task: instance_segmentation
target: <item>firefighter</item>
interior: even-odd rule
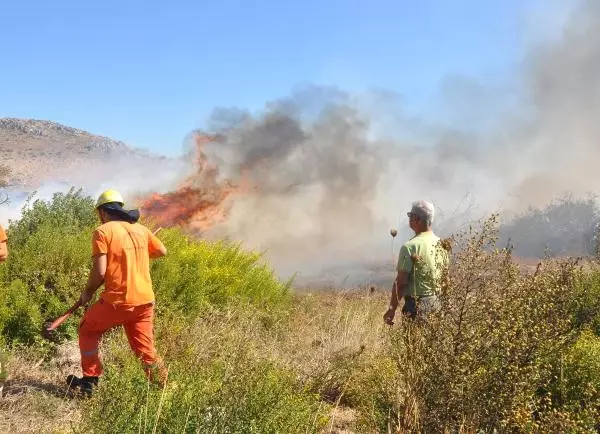
[[[105,285],[98,300],[87,309],[79,325],[79,344],[81,359],[82,379],[71,375],[67,378],[68,385],[90,396],[104,370],[99,355],[99,343],[103,334],[114,327],[123,326],[131,349],[140,361],[148,379],[160,387],[164,387],[168,373],[164,364],[155,347],[153,331],[154,307],[155,300],[150,273],[150,260],[167,255],[167,250],[160,240],[147,228],[139,223],[139,210],[124,210],[124,200],[120,193],[114,190],[107,190],[97,198],[96,209],[101,225],[93,232],[92,239],[93,265],[89,275],[87,284],[80,297],[80,301],[84,306],[88,304],[99,287]]]

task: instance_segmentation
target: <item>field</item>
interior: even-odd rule
[[[89,266],[90,234],[96,223],[91,199],[75,192],[56,195],[50,202],[35,201],[9,229],[11,259],[0,266],[0,342],[4,349],[1,373],[5,379],[0,408],[0,432],[193,432],[262,433],[465,432],[594,432],[600,428],[600,272],[591,258],[583,265],[575,258],[546,259],[538,266],[516,263],[509,250],[497,248],[498,226],[496,215],[453,237],[452,264],[443,288],[443,312],[426,323],[405,321],[398,316],[393,327],[382,322],[389,298],[388,287],[294,293],[289,282],[279,282],[260,256],[226,243],[212,243],[189,239],[179,229],[164,229],[159,233],[170,255],[153,263],[152,273],[157,298],[156,345],[170,367],[169,384],[162,390],[148,384],[120,329],[108,334],[101,347],[106,372],[95,395],[87,401],[69,395],[64,380],[67,374],[80,374],[76,332],[80,311],[62,326],[58,342],[44,341],[40,333],[43,320],[59,315],[76,299],[85,282]]]

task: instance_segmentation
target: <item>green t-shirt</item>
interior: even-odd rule
[[[438,295],[440,290],[441,278],[443,269],[448,266],[448,252],[439,244],[440,238],[432,232],[426,232],[415,236],[401,247],[398,260],[397,270],[409,273],[408,282],[403,295],[424,296]],[[413,262],[412,258],[413,256],[418,258]]]

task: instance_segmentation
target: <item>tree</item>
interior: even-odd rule
[[[5,189],[7,186],[8,188],[11,171],[9,167],[4,165],[0,165],[0,189]],[[0,205],[8,203],[9,199],[7,192],[2,191],[0,194]]]

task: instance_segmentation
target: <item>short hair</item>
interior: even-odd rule
[[[423,200],[413,202],[411,210],[409,214],[415,216],[420,220],[424,222],[429,226],[431,226],[433,222],[435,213],[434,205],[430,202]]]

